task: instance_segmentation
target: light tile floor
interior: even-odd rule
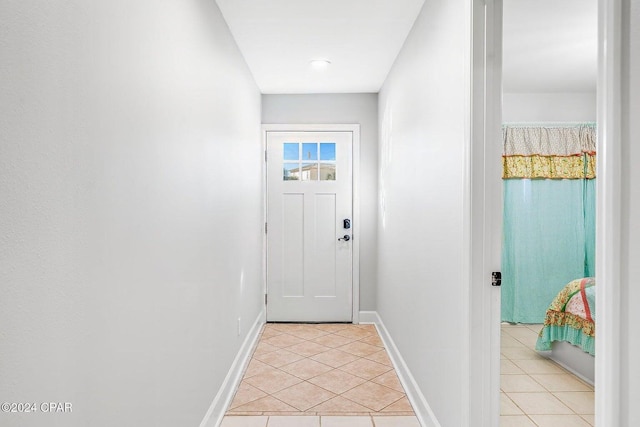
[[[263,329],[254,353],[222,423],[222,427],[387,427],[421,427],[416,417],[374,325],[330,324],[266,324]]]
[[[267,324],[263,330],[257,347],[223,422],[221,427],[387,427],[419,427],[419,423],[413,412],[375,328],[371,325],[325,324]],[[503,325],[501,351],[501,427],[588,427],[594,425],[594,388],[534,351],[535,343],[541,325]]]
[[[542,325],[515,325],[503,324],[501,328],[502,333],[501,350],[501,427],[588,427],[594,425],[594,388],[550,360],[545,358],[534,350],[537,337]]]

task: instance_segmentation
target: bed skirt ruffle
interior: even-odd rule
[[[550,351],[552,346],[552,341],[566,341],[581,348],[586,352],[592,355],[595,355],[595,337],[586,334],[580,330],[575,329],[567,325],[560,326],[552,325],[547,325],[542,330],[536,344],[536,350],[541,351]]]

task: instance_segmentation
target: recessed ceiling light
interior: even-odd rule
[[[314,59],[310,61],[310,63],[313,69],[320,70],[324,70],[328,68],[328,67],[331,63],[329,60],[325,59]]]

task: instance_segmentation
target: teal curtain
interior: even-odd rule
[[[595,256],[596,234],[596,180],[594,179],[582,180],[585,187],[584,194],[585,233],[585,242],[586,246],[585,261],[585,277],[595,277]]]
[[[504,183],[504,210],[502,266],[502,320],[517,323],[542,323],[548,306],[556,295],[568,282],[581,277],[591,277],[595,275],[595,180],[577,179],[568,180],[546,179],[537,180],[525,179],[506,179]]]

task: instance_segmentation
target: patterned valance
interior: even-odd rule
[[[587,154],[568,156],[542,156],[538,155],[526,156],[503,156],[503,179],[518,178],[534,178],[543,179],[547,178],[556,179],[593,179],[596,175],[596,159],[594,154]]]
[[[560,179],[591,179],[596,177],[596,129],[592,126],[558,127],[517,127],[505,126],[503,130],[504,143],[503,148],[503,179],[517,178]]]

